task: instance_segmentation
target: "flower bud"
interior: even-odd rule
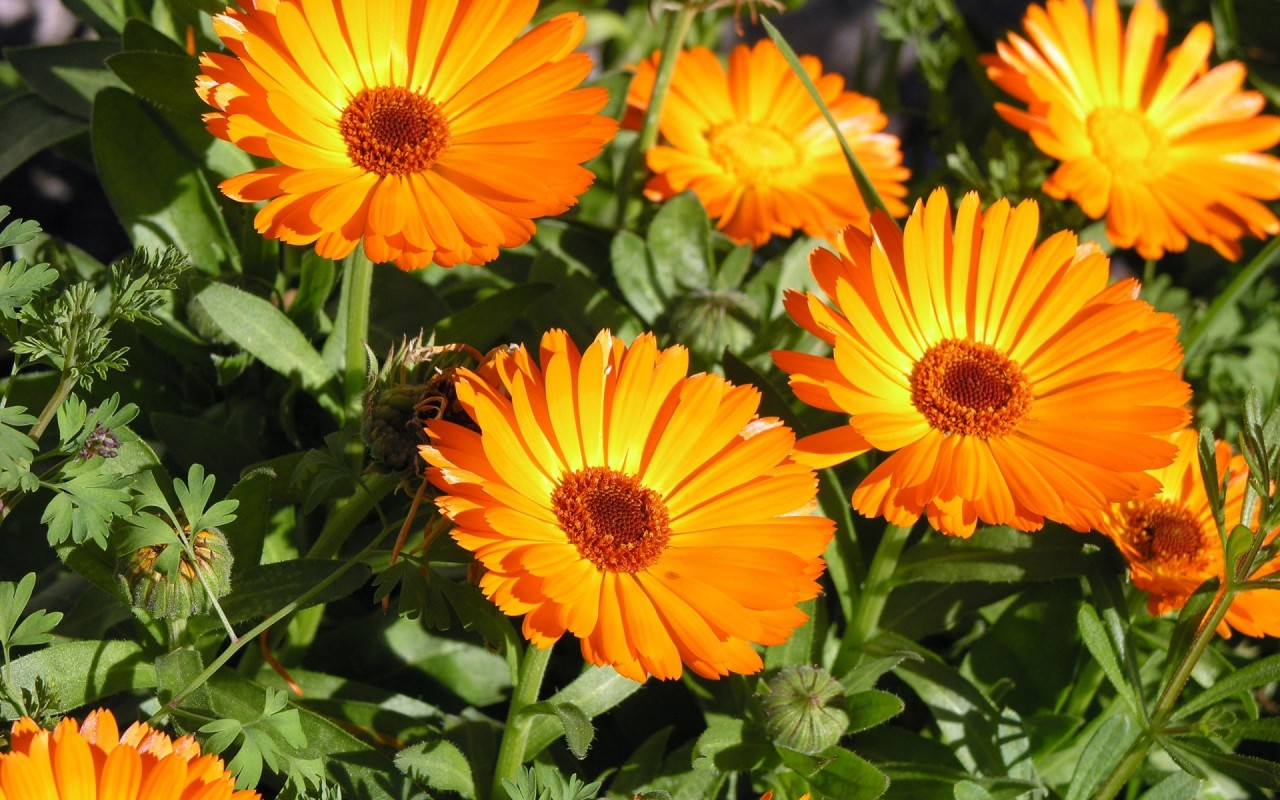
[[[175,543],[150,545],[140,548],[124,559],[119,575],[136,605],[156,618],[185,618],[206,613],[212,608],[209,590],[217,597],[225,596],[231,589],[230,578],[233,560],[226,538],[218,528],[211,527],[197,533],[190,542],[194,562],[184,546]],[[177,567],[167,573],[155,563],[168,548],[179,548]],[[185,545],[191,534],[188,527],[177,533]],[[209,591],[201,584],[201,575]]]
[[[766,728],[774,744],[808,755],[815,755],[836,744],[847,728],[849,720],[844,704],[843,688],[825,669],[815,666],[798,666],[784,669],[767,682],[760,682],[761,704],[766,715]]]

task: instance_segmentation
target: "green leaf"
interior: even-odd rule
[[[92,143],[98,172],[110,203],[136,246],[159,249],[171,245],[189,255],[193,264],[206,271],[238,265],[239,257],[211,188],[199,168],[173,140],[170,131],[141,105],[141,101],[123,89],[107,88],[97,93],[92,119]]]
[[[395,766],[423,787],[442,791],[459,793],[463,798],[475,798],[476,792],[470,764],[464,754],[450,742],[443,739],[418,744],[399,751],[395,757]]]
[[[527,707],[524,713],[535,715],[547,715],[556,717],[562,726],[566,742],[572,754],[580,760],[585,758],[594,736],[594,730],[591,721],[581,709],[569,703],[557,703],[543,702]]]
[[[37,221],[18,218],[10,221],[0,231],[0,248],[8,248],[28,243],[34,240],[41,232],[41,227]],[[7,218],[11,210],[9,205],[0,205],[0,220]],[[48,264],[39,264],[37,268],[48,269]],[[20,260],[19,264],[25,263]]]
[[[1280,680],[1280,654],[1275,654],[1253,662],[1231,674],[1219,679],[1215,683],[1193,698],[1181,705],[1173,715],[1173,719],[1182,719],[1200,710],[1214,706],[1226,700],[1236,693],[1245,692],[1266,684]]]
[[[551,704],[570,704],[581,710],[588,719],[592,719],[608,711],[639,690],[642,685],[620,675],[609,667],[588,667],[577,679],[548,699]],[[558,720],[537,717],[532,721],[523,761],[531,759],[562,735],[563,728]]]
[[[25,413],[25,408],[21,406],[2,406],[0,410],[0,490],[11,491],[21,488],[25,491],[33,491],[38,485],[36,477],[30,470],[31,462],[37,448],[36,443],[23,431],[17,428],[30,428],[38,419]]]
[[[223,611],[231,622],[235,622],[269,616],[335,573],[346,568],[346,572],[300,608],[304,608],[342,598],[356,591],[368,581],[370,574],[369,566],[362,564],[348,566],[348,562],[312,559],[294,560],[254,566],[234,572],[232,592],[221,600]]]
[[[1077,762],[1065,800],[1083,800],[1092,796],[1097,787],[1123,757],[1137,733],[1136,727],[1128,715],[1122,713],[1111,717],[1101,724],[1090,739]]]
[[[247,472],[229,493],[227,499],[238,502],[237,519],[220,527],[227,540],[232,553],[243,570],[258,564],[261,558],[264,543],[269,527],[271,485],[276,476],[272,469],[260,467]]]
[[[106,65],[118,78],[138,95],[147,100],[176,113],[189,115],[195,119],[209,109],[192,88],[200,71],[198,63],[194,57],[184,54],[136,51],[115,54],[106,59]]]
[[[1246,756],[1223,751],[1217,748],[1213,742],[1188,738],[1181,738],[1174,740],[1161,739],[1162,743],[1171,754],[1174,749],[1180,750],[1216,770],[1241,781],[1248,786],[1269,789],[1280,789],[1280,763],[1250,756]]]
[[[847,729],[847,733],[856,733],[879,725],[900,714],[905,706],[903,700],[896,695],[879,690],[872,689],[847,696],[845,702],[850,721]]]
[[[22,95],[0,105],[0,179],[4,178],[36,154],[86,131],[87,127],[83,120],[61,111],[34,95]]]
[[[1089,605],[1082,605],[1078,612],[1077,620],[1084,643],[1113,686],[1124,699],[1135,714],[1141,714],[1140,706],[1133,688],[1126,680],[1110,638],[1107,634],[1095,610]]]
[[[198,294],[191,302],[200,307],[220,331],[273,370],[298,381],[307,389],[320,389],[333,378],[334,373],[293,322],[280,310],[265,300],[225,284],[212,283]]]
[[[90,119],[95,93],[108,86],[124,86],[105,66],[106,59],[119,51],[120,42],[111,40],[79,40],[56,45],[14,48],[6,48],[4,55],[36,94],[57,109],[84,120]]]
[[[1247,719],[1236,722],[1227,729],[1227,736],[1254,740],[1259,741],[1280,742],[1280,717],[1267,717],[1259,719]]]
[[[610,259],[613,275],[624,298],[645,322],[651,324],[665,312],[667,298],[657,286],[645,240],[635,233],[626,229],[618,231],[611,243]]]
[[[1137,800],[1195,800],[1199,795],[1199,791],[1202,781],[1184,772],[1178,772],[1172,774],[1160,781],[1149,790],[1141,795]]]
[[[889,655],[872,659],[860,664],[841,677],[840,681],[847,696],[868,690],[875,686],[881,676],[890,671],[907,659],[919,662],[924,661],[918,654],[908,651],[899,651]]]
[[[188,687],[203,671],[205,666],[201,654],[193,648],[184,647],[165,654],[156,659],[155,664],[158,683],[158,695],[161,703],[168,703],[180,692]],[[183,700],[183,707],[190,710],[210,710],[211,706],[207,687],[202,685]],[[226,747],[218,747],[212,752],[219,752]]]
[[[47,484],[57,493],[41,517],[41,522],[48,526],[47,535],[50,544],[56,546],[69,539],[78,544],[91,541],[106,550],[111,521],[131,513],[128,478],[102,470],[103,458],[86,461],[69,463],[61,471],[62,482]]]
[[[136,643],[121,641],[79,641],[55,644],[17,659],[12,663],[11,678],[19,689],[34,689],[40,680],[51,703],[48,710],[55,713],[66,712],[123,691],[155,689],[157,683],[156,672],[151,660]],[[0,715],[15,720],[22,712],[0,697]]]
[[[7,262],[0,267],[0,314],[9,319],[17,319],[19,311],[58,279],[58,272],[45,263],[29,265],[25,260],[14,262]],[[8,227],[19,225],[23,221],[17,220]],[[7,207],[0,206],[0,210],[7,210]]]
[[[710,285],[710,226],[706,212],[698,198],[691,192],[685,192],[664,203],[652,220],[647,235],[648,250],[653,266],[654,283],[661,295],[670,298],[675,297],[680,289],[707,289]]]
[[[695,770],[718,773],[754,770],[760,766],[774,748],[762,741],[763,731],[756,734],[743,719],[709,714],[707,727],[697,739],[694,748],[693,766]]]
[[[840,747],[832,747],[818,757],[829,760],[817,772],[807,777],[808,784],[816,793],[841,800],[871,800],[884,794],[889,784],[888,778],[871,764],[851,751]],[[779,748],[783,763],[795,769],[805,757],[787,750]]]
[[[958,582],[988,581],[993,582],[1049,581],[1082,574],[1090,562],[1080,535],[1070,531],[1042,531],[1033,536],[1002,526],[979,530],[971,538],[963,540],[936,537],[920,542],[904,553],[894,578],[901,581]]]
[[[968,780],[957,783],[953,790],[953,795],[956,800],[994,800],[994,797],[981,786]]]

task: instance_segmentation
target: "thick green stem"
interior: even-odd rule
[[[549,663],[552,647],[539,648],[531,644],[525,651],[520,669],[519,679],[514,687],[494,773],[491,797],[495,800],[506,800],[508,795],[502,781],[514,781],[523,762],[533,720],[532,715],[522,714],[523,710],[537,702],[546,668]]]
[[[345,407],[350,419],[358,416],[361,410],[367,377],[367,361],[366,348],[373,266],[362,248],[358,247],[347,260],[348,279],[344,287],[347,293],[346,306],[344,388]]]
[[[1280,238],[1273,238],[1232,280],[1225,290],[1218,295],[1206,311],[1187,332],[1183,340],[1185,355],[1184,361],[1192,358],[1203,345],[1204,335],[1223,311],[1233,306],[1246,289],[1280,259]]]
[[[667,24],[662,45],[661,54],[649,103],[645,110],[638,136],[633,146],[628,152],[618,179],[616,224],[620,228],[625,225],[629,198],[640,162],[644,155],[657,141],[662,111],[678,58],[698,8],[692,5],[685,5],[667,17]]]
[[[66,400],[77,383],[70,368],[63,369],[59,383],[55,392],[50,398],[41,412],[35,424],[28,432],[29,437],[34,441],[38,441],[56,415],[57,411]]]
[[[881,614],[893,585],[892,579],[897,568],[899,558],[912,531],[911,527],[888,524],[867,572],[865,585],[858,600],[854,616],[846,633],[846,638],[851,638],[861,644],[867,642],[878,632]]]

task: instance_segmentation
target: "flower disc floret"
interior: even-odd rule
[[[831,357],[777,350],[773,356],[804,403],[845,414],[848,424],[801,439],[795,458],[814,467],[830,466],[872,449],[890,452],[853,493],[853,505],[861,513],[909,526],[923,513],[944,533],[969,536],[979,521],[1033,531],[1050,518],[1085,531],[1096,513],[1111,503],[1153,495],[1157,486],[1146,470],[1171,462],[1175,450],[1166,437],[1186,424],[1189,388],[1176,374],[1181,359],[1176,320],[1137,299],[1137,283],[1129,279],[1108,287],[1109,264],[1097,247],[1078,246],[1074,235],[1064,231],[1037,245],[1038,209],[1032,201],[1012,207],[1003,199],[984,213],[975,194],[966,195],[953,222],[948,195],[940,189],[913,210],[901,232],[883,212],[872,217],[872,230],[845,229],[837,254],[821,248],[811,254],[810,267],[823,296],[789,291],[784,304],[795,321],[834,349]]]
[[[436,503],[454,525],[452,536],[486,568],[479,586],[505,613],[524,616],[523,633],[537,647],[547,647],[567,633],[578,637],[585,659],[637,680],[679,677],[685,666],[706,677],[759,671],[763,664],[752,644],[780,644],[807,618],[796,604],[816,595],[832,521],[811,515],[817,487],[814,471],[792,461],[793,433],[776,419],[758,417],[759,392],[710,374],[688,375],[688,352],[680,345],[660,350],[652,333],[641,335],[628,347],[605,330],[581,353],[562,330],[544,335],[538,358],[522,347],[494,359],[494,381],[461,369],[456,394],[479,430],[440,419],[427,423],[431,443],[422,449],[429,479],[443,492]]]

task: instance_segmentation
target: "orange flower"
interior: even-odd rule
[[[210,131],[254,155],[282,162],[223,181],[221,189],[241,202],[270,201],[255,217],[257,231],[292,244],[311,245],[325,258],[344,258],[363,239],[366,254],[374,262],[394,261],[401,269],[491,261],[500,248],[527,243],[535,229],[533,219],[566,211],[594,179],[580,164],[597,155],[616,130],[615,121],[595,115],[608,99],[604,88],[576,88],[592,68],[588,55],[573,52],[585,33],[585,20],[577,13],[561,14],[520,36],[537,7],[536,0],[480,0],[459,5],[449,0],[337,0],[243,0],[246,10],[230,9],[214,18],[215,29],[233,54],[204,53],[196,91],[217,110],[204,116]]]
[[[776,419],[756,417],[760,392],[708,373],[687,377],[688,352],[678,345],[659,351],[652,333],[640,336],[628,347],[604,330],[582,354],[561,330],[543,335],[539,365],[525,348],[499,355],[494,363],[502,381],[497,389],[472,372],[460,370],[456,394],[481,431],[436,419],[427,425],[432,444],[422,448],[431,481],[446,493],[436,503],[454,523],[453,537],[486,567],[480,587],[505,613],[524,616],[523,633],[536,647],[548,647],[567,632],[579,638],[584,658],[636,680],[680,677],[683,663],[705,677],[759,671],[763,663],[750,643],[779,644],[807,618],[795,605],[818,594],[823,552],[834,528],[830,520],[807,515],[817,493],[814,472],[790,460],[794,434]]]
[[[1128,561],[1134,585],[1148,593],[1148,609],[1155,617],[1182,607],[1193,592],[1207,579],[1225,577],[1223,548],[1204,487],[1197,451],[1198,435],[1194,430],[1185,430],[1173,437],[1179,451],[1173,464],[1153,472],[1162,489],[1154,498],[1118,504],[1107,510],[1096,527],[1115,542]],[[1237,595],[1217,631],[1228,638],[1233,628],[1249,636],[1280,636],[1280,593],[1269,590],[1253,590]],[[1228,531],[1242,521],[1244,496],[1249,470],[1242,455],[1231,456],[1229,445],[1218,440],[1215,446],[1218,484],[1231,469],[1225,504],[1225,526]],[[1280,557],[1256,571],[1251,580],[1280,571]],[[1271,531],[1267,541],[1275,537],[1277,531]]]
[[[1176,450],[1164,437],[1186,425],[1189,388],[1175,373],[1180,361],[1176,319],[1136,299],[1138,284],[1129,279],[1108,287],[1108,259],[1094,246],[1077,247],[1076,235],[1063,231],[1037,246],[1038,208],[1030,200],[1013,208],[1003,199],[983,214],[976,194],[965,196],[953,227],[948,197],[941,188],[914,209],[901,232],[883,212],[873,216],[873,231],[845,229],[838,254],[819,248],[810,256],[811,271],[832,305],[811,293],[788,292],[786,308],[799,325],[834,347],[834,359],[780,350],[773,354],[800,399],[811,405],[848,415],[849,424],[801,439],[795,458],[818,468],[837,463],[872,448],[895,452],[876,467],[852,495],[859,512],[909,526],[924,510],[937,530],[968,537],[978,520],[1032,531],[1048,517],[1087,531],[1090,516],[1110,503],[1151,495],[1159,486],[1145,470],[1168,464]]]
[[[0,797],[12,800],[65,800],[88,797],[100,800],[259,800],[259,793],[252,790],[234,791],[234,780],[219,757],[211,754],[201,755],[199,744],[189,735],[175,740],[143,723],[134,723],[121,735],[111,711],[99,710],[90,713],[80,727],[70,718],[63,719],[52,732],[40,728],[28,717],[13,723],[10,735],[10,752],[0,755]]]
[[[1199,22],[1180,46],[1164,54],[1168,20],[1153,0],[1138,0],[1123,32],[1116,0],[1096,0],[1091,18],[1083,0],[1050,0],[1046,7],[1031,5],[1023,22],[1029,41],[1013,33],[997,46],[998,54],[984,57],[988,74],[996,84],[1029,107],[1024,111],[998,103],[996,109],[1010,123],[1029,132],[1039,148],[1062,163],[1042,187],[1052,197],[1074,199],[1092,219],[1106,216],[1107,236],[1120,247],[1135,247],[1145,259],[1186,249],[1188,237],[1209,244],[1228,259],[1240,257],[1239,239],[1246,235],[1262,238],[1280,234],[1280,220],[1259,201],[1280,198],[1280,159],[1260,153],[1280,142],[1280,117],[1259,115],[1265,101],[1260,93],[1240,90],[1246,74],[1243,64],[1230,61],[1205,72],[1214,34],[1208,22]]]
[[[730,55],[728,75],[710,49],[698,47],[680,53],[660,122],[660,132],[669,145],[650,148],[646,162],[655,175],[646,186],[646,197],[659,202],[691,188],[723,231],[736,241],[762,245],[773,235],[789,236],[798,228],[815,237],[832,238],[846,224],[866,225],[868,212],[836,138],[817,107],[771,40],[761,40],[752,48],[739,44]],[[897,137],[881,132],[888,122],[876,100],[845,90],[842,76],[822,73],[820,60],[806,55],[801,60],[859,160],[894,215],[905,214],[903,181],[908,178]],[[627,100],[632,121],[650,102],[660,52],[639,64]]]

